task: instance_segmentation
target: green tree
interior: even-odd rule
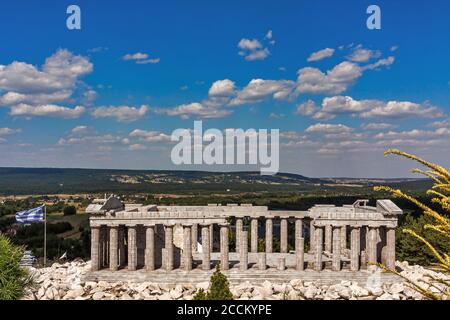
[[[75,206],[66,206],[64,209],[63,214],[64,212],[64,216],[75,215],[77,211]]]
[[[12,244],[9,238],[2,235],[0,235],[0,300],[15,300],[21,298],[24,294],[26,287],[31,285],[32,282],[26,270],[20,266],[20,262],[23,255],[23,248]]]
[[[422,234],[427,239],[441,252],[450,252],[450,243],[446,237],[424,226],[433,224],[433,218],[427,215],[422,215],[415,217],[412,215],[407,215],[401,225],[396,232],[396,252],[399,260],[402,261],[404,260],[410,263],[428,266],[434,263],[438,262],[436,258],[426,245],[425,247],[422,242],[415,237],[411,237],[410,234],[405,233],[404,230],[411,230],[418,234]]]
[[[217,263],[216,269],[212,276],[210,280],[211,284],[209,292],[205,293],[204,289],[200,289],[194,296],[194,300],[233,300],[233,296],[229,288],[229,283],[227,278],[224,274],[220,272],[220,267]]]

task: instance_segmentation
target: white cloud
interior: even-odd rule
[[[252,51],[259,49],[260,49],[263,47],[261,43],[256,39],[249,39],[243,38],[243,40],[242,38],[238,44],[238,47],[243,50],[247,50]]]
[[[21,132],[21,129],[13,129],[6,127],[2,128],[0,128],[0,137],[3,136],[11,135],[17,133]]]
[[[407,101],[390,101],[365,112],[361,113],[360,117],[365,118],[377,117],[382,118],[403,118],[408,117],[431,118],[435,118],[444,116],[443,112],[436,107],[432,106],[424,105]]]
[[[334,56],[333,55],[335,51],[335,50],[331,48],[327,48],[320,50],[311,54],[308,58],[307,61],[310,62],[318,61],[328,57]]]
[[[272,80],[254,79],[249,82],[247,86],[237,93],[237,96],[231,100],[230,105],[235,106],[241,105],[246,103],[250,103],[259,102],[269,97],[279,100],[287,98],[291,92],[294,86],[294,82],[289,80]]]
[[[134,129],[129,135],[132,137],[137,137],[148,142],[153,142],[170,141],[171,137],[171,136],[161,132],[157,131],[149,131],[138,129]]]
[[[243,56],[247,61],[262,60],[266,58],[270,55],[270,51],[266,48],[265,49],[259,40],[255,39],[250,39],[242,38],[238,44],[238,48],[242,50],[240,52],[239,50],[239,55]]]
[[[164,108],[154,109],[155,113],[168,115],[169,116],[178,116],[183,119],[187,119],[191,117],[202,119],[221,118],[225,117],[233,113],[229,110],[220,109],[216,107],[209,107],[197,102],[192,103],[180,105],[174,108]]]
[[[125,106],[112,106],[104,107],[106,106],[98,107],[92,111],[92,116],[95,118],[114,118],[120,122],[131,122],[136,121],[144,117],[147,113],[149,109],[148,105],[143,105],[139,108],[135,107]]]
[[[154,59],[138,60],[137,59],[136,64],[156,64],[160,62],[160,58],[154,58]]]
[[[450,126],[450,118],[440,121],[435,121],[429,124],[428,126],[433,127],[445,127]]]
[[[378,123],[370,123],[362,124],[360,127],[364,130],[380,130],[391,129],[396,127],[396,125],[388,123],[384,123],[380,122]]]
[[[441,110],[436,107],[423,104],[419,104],[407,101],[390,101],[386,102],[379,100],[356,100],[349,96],[335,96],[331,97],[323,98],[321,109],[313,115],[313,119],[326,120],[332,119],[338,115],[343,114],[349,114],[363,118],[381,118],[392,119],[409,117],[430,118],[440,117],[444,115]]]
[[[319,123],[310,126],[304,131],[307,133],[325,133],[330,134],[337,133],[335,134],[342,133],[347,133],[353,131],[353,128],[351,128],[345,125],[341,124],[325,124]]]
[[[381,52],[378,50],[371,50],[360,47],[359,47],[353,51],[347,58],[351,61],[356,62],[366,62],[373,58],[377,58],[381,56]]]
[[[210,88],[208,94],[209,96],[214,97],[228,97],[234,94],[235,90],[235,83],[232,81],[228,79],[223,79],[225,80],[219,80],[214,82]]]
[[[70,131],[74,134],[79,135],[84,134],[88,132],[89,132],[90,128],[88,126],[84,125],[80,125],[75,127]]]
[[[8,65],[0,65],[0,90],[5,92],[0,98],[0,104],[7,105],[12,105],[20,103],[26,103],[32,105],[38,105],[51,103],[66,100],[70,97],[76,87],[80,77],[92,72],[93,66],[86,57],[76,55],[65,49],[60,49],[54,54],[46,59],[44,64],[40,69],[30,64],[23,62],[15,61]]]
[[[48,104],[46,105],[40,105],[34,106],[26,104],[19,104],[11,107],[10,112],[11,116],[36,117],[51,117],[64,118],[71,119],[80,117],[85,111],[85,107],[81,106],[76,106],[75,108],[71,108],[55,105]]]
[[[325,73],[322,72],[318,69],[309,67],[303,68],[298,71],[298,77],[296,89],[296,94],[309,93],[340,93],[344,91],[357,79],[362,75],[362,71],[360,67],[353,63],[344,61]]]
[[[314,101],[310,100],[307,101],[298,105],[296,109],[296,113],[300,115],[307,116],[311,116],[317,111],[317,107]]]
[[[362,67],[362,70],[372,70],[377,69],[382,66],[389,66],[393,64],[395,60],[395,57],[391,56],[390,57],[383,59],[381,59],[376,62],[372,64],[367,65]]]
[[[149,59],[149,54],[140,52],[136,52],[138,53],[131,54],[127,54],[122,57],[123,60],[128,61],[133,61],[137,64],[155,64],[160,62],[160,58],[155,58]]]
[[[124,55],[122,59],[126,61],[131,60],[141,60],[146,59],[150,56],[146,53],[137,52],[137,53],[132,54],[128,54]]]

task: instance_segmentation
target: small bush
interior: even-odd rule
[[[9,238],[0,235],[0,300],[15,300],[21,298],[24,294],[26,287],[30,285],[31,281],[26,270],[20,266],[20,262],[23,255],[23,248],[12,244]]]
[[[75,215],[77,212],[76,207],[74,206],[66,206],[63,211],[64,216]]]
[[[220,267],[218,264],[215,271],[211,277],[211,286],[209,292],[205,293],[204,289],[200,289],[194,296],[194,300],[233,300],[233,296],[229,288],[229,283],[227,278],[224,274],[220,272]]]

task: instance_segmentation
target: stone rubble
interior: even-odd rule
[[[30,271],[34,278],[36,286],[28,291],[24,299],[31,300],[192,300],[195,293],[201,289],[207,290],[210,282],[203,282],[195,284],[179,284],[175,286],[147,282],[141,283],[128,283],[120,282],[110,283],[103,281],[81,281],[82,276],[89,272],[91,267],[90,263],[79,260],[62,264],[55,263],[50,267],[38,269],[30,268]],[[272,283],[268,281],[255,285],[245,282],[229,287],[235,299],[240,300],[303,300],[307,299],[324,300],[420,300],[424,298],[421,294],[415,291],[403,282],[387,283],[377,287],[365,288],[352,281],[344,281],[331,285],[317,285],[313,282],[296,279],[286,283]],[[428,276],[438,277],[448,281],[449,277],[441,273],[434,272],[417,265],[409,266],[407,262],[396,262],[397,267],[401,269],[401,275],[418,282]],[[427,288],[425,284],[421,284],[423,288]]]

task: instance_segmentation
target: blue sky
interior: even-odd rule
[[[382,157],[383,150],[393,147],[414,153],[448,166],[450,137],[449,105],[450,79],[449,3],[442,1],[376,1],[381,9],[381,30],[368,30],[366,25],[368,1],[136,1],[19,1],[2,5],[0,13],[0,152],[5,155],[0,160],[0,166],[28,166],[167,169],[236,170],[255,168],[213,166],[177,167],[170,162],[170,133],[177,128],[192,128],[194,119],[203,119],[205,128],[278,128],[281,134],[280,162],[282,171],[295,172],[311,176],[387,177],[408,175],[409,163]],[[67,30],[66,25],[66,7],[76,3],[81,9],[81,30]]]

